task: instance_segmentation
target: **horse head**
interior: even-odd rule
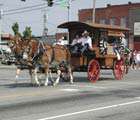
[[[20,55],[21,51],[22,43],[21,37],[20,37],[16,35],[17,36],[12,37],[8,44],[9,44],[9,46],[12,52],[15,56]]]

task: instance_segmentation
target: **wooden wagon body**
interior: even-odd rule
[[[92,81],[92,82],[96,82],[99,79],[100,75],[100,70],[103,69],[112,69],[114,74],[115,78],[119,80],[123,78],[124,72],[124,62],[122,57],[120,60],[118,60],[116,54],[114,53],[113,46],[112,42],[113,44],[114,39],[119,40],[120,34],[122,34],[122,33],[126,35],[126,38],[129,38],[129,30],[128,28],[124,28],[117,26],[106,25],[100,24],[85,23],[74,21],[70,22],[67,22],[59,25],[58,28],[61,28],[68,29],[69,33],[69,44],[71,44],[73,39],[74,39],[76,34],[82,34],[82,32],[86,30],[88,31],[93,43],[93,53],[96,55],[90,56],[78,55],[72,54],[71,57],[71,63],[73,67],[74,65],[74,71],[87,71],[88,75],[88,79]],[[107,53],[103,55],[103,54],[100,53],[100,37],[102,33],[105,33],[106,36],[108,41],[111,41],[110,44],[107,44]]]

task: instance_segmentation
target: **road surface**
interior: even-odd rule
[[[29,76],[27,71],[23,71],[20,77],[19,84],[15,87],[14,81],[15,69],[0,69],[0,93],[1,97],[0,102],[0,120],[140,120],[140,70],[131,70],[124,80],[119,81],[115,80],[109,71],[101,73],[101,78],[98,82],[94,84],[87,81],[86,77],[86,73],[74,73],[75,78],[75,82],[72,86],[68,83],[61,82],[58,86],[54,87],[49,86],[47,87],[33,87],[29,86]]]

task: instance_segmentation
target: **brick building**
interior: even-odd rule
[[[95,15],[95,22],[98,23],[106,24],[117,25],[130,28],[131,29],[130,34],[129,47],[132,48],[139,50],[140,50],[140,32],[136,37],[134,34],[134,26],[135,22],[140,22],[140,3],[134,3],[128,2],[128,4],[116,5],[107,4],[107,7],[101,8],[96,8]],[[93,9],[82,9],[80,10],[79,11],[79,21],[84,22],[92,22],[92,17]]]

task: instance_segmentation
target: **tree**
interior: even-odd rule
[[[14,35],[19,35],[19,26],[17,22],[12,25],[12,29],[14,33]]]
[[[30,39],[32,36],[32,32],[31,27],[26,27],[24,31],[23,32],[23,38],[26,39]]]

